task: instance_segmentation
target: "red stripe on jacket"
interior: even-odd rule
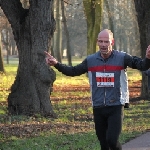
[[[95,72],[100,71],[105,71],[103,70],[108,71],[118,71],[124,69],[122,66],[111,66],[105,65],[107,66],[99,66],[89,67],[88,70],[89,71]]]

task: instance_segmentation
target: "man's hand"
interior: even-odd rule
[[[45,60],[46,58],[46,63],[50,65],[51,66],[53,66],[57,64],[58,62],[55,58],[48,53],[49,52],[44,51],[44,52],[46,56]]]
[[[146,51],[146,58],[150,59],[150,45],[149,45]]]
[[[125,103],[124,108],[129,108],[129,103]]]

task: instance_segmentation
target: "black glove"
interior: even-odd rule
[[[129,108],[129,103],[125,103],[124,108]]]

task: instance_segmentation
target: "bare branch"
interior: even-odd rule
[[[67,1],[64,0],[64,3],[72,5],[73,4],[71,4]]]
[[[73,4],[68,2],[68,1],[63,0],[64,2],[65,3],[70,5],[73,6]],[[79,6],[82,2],[79,3],[75,5],[78,5]]]
[[[21,28],[20,27],[20,22],[21,18],[23,15],[25,11],[24,10],[20,1],[21,0],[1,0],[0,3],[1,1],[0,5],[1,3],[1,7],[8,20],[12,27],[12,28],[17,29]]]

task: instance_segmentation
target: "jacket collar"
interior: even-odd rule
[[[99,59],[105,60],[104,59],[101,55],[100,49],[96,54],[96,58]],[[115,52],[116,51],[112,50],[111,55],[106,59],[113,57]]]

